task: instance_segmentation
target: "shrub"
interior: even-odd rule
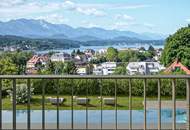
[[[28,102],[27,89],[27,85],[25,84],[20,84],[16,86],[16,103],[19,104],[24,104]],[[13,94],[13,91],[12,90],[8,90],[9,95],[10,95],[12,101]],[[31,91],[30,98],[32,98],[33,92],[34,89],[32,88],[29,90]]]

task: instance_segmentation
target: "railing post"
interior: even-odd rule
[[[187,115],[187,121],[186,130],[190,130],[190,79],[187,79],[186,82],[186,93],[187,107],[187,113],[186,111]]]
[[[115,81],[115,124],[116,122],[115,126],[115,130],[119,129],[118,128],[117,115],[117,78]]]
[[[87,100],[86,103],[86,130],[88,129],[88,102]],[[88,81],[87,83],[88,80],[86,78],[86,99],[88,100]]]
[[[31,87],[31,83],[29,78],[27,81],[27,129],[30,130],[31,128],[31,120],[30,107],[30,103],[31,93],[31,89],[30,91]]]
[[[161,130],[161,81],[162,80],[158,79],[158,130]]]
[[[144,130],[148,129],[147,128],[146,123],[147,125],[147,118],[146,115],[147,117],[146,112],[146,91],[147,79],[144,79]]]
[[[45,130],[45,82],[44,84],[45,80],[41,80],[43,81],[42,88],[42,129]]]
[[[74,88],[74,86],[72,84],[71,91],[71,129],[73,130],[74,128],[74,117],[73,104],[74,106],[73,102]]]
[[[103,84],[102,80],[103,79],[99,80],[100,92],[100,96],[101,100],[100,98],[101,102],[100,106],[101,104],[100,108],[101,106],[101,130],[103,129],[103,109],[102,111],[103,107],[103,102],[102,93],[103,87],[102,82]]]
[[[2,79],[0,79],[0,130],[2,130]]]
[[[59,79],[57,79],[56,81],[57,85],[56,83],[57,89],[57,130],[59,130]]]
[[[13,98],[12,96],[13,100],[13,130],[16,130],[16,79],[13,79]]]
[[[172,115],[173,119],[172,128],[174,130],[176,130],[176,83],[175,79],[172,79],[172,96],[173,106]]]
[[[132,130],[132,86],[131,79],[129,79],[129,130]]]

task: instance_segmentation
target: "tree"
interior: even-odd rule
[[[13,61],[9,58],[3,58],[1,59],[0,60],[0,75],[4,75],[15,74],[17,73],[17,68],[15,64],[11,62]]]
[[[143,47],[139,47],[141,48],[138,50],[145,51],[147,50]]]
[[[117,49],[113,48],[114,47],[110,47],[107,49],[107,53],[106,57],[108,61],[117,61],[118,56],[118,52]]]
[[[74,62],[72,61],[68,62],[66,62],[64,66],[64,70],[63,70],[65,74],[76,74],[77,69]]]
[[[154,57],[156,53],[154,48],[151,44],[148,49],[149,57],[149,58],[153,58]]]
[[[151,44],[148,49],[148,51],[150,51],[154,52],[155,50],[153,46]]]
[[[11,62],[16,65],[17,69],[17,74],[24,74],[26,69],[26,64],[28,60],[32,57],[32,52],[27,52],[15,51],[17,52],[13,52],[3,53],[1,56],[1,58],[7,59],[6,58],[10,59]]]
[[[175,34],[171,35],[166,39],[166,43],[161,57],[161,62],[166,66],[170,65],[175,60],[177,59],[182,62],[185,66],[190,67],[190,35],[190,27],[184,27],[180,29],[179,29]]]
[[[123,62],[128,62],[130,58],[129,52],[127,51],[119,51],[118,55],[118,59]]]
[[[125,66],[120,66],[119,68],[118,66],[114,72],[114,74],[123,75],[124,75],[128,72],[127,71]]]

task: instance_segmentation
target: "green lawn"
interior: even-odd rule
[[[129,109],[129,99],[128,97],[120,96],[117,99],[117,109],[120,110],[125,110]],[[90,104],[88,105],[88,109],[91,110],[96,110],[101,109],[101,103],[99,98],[98,100],[98,96],[91,96],[87,97],[90,98]],[[34,95],[31,101],[31,109],[36,110],[40,110],[42,107],[41,102],[42,97],[38,95],[39,96]],[[143,99],[143,97],[132,97],[132,109],[143,109],[143,103],[142,105]],[[71,109],[71,96],[60,96],[60,98],[62,97],[66,99],[66,101],[61,105],[60,105],[59,109],[62,110],[67,110]],[[12,108],[12,103],[10,99],[11,98],[4,98],[3,101],[3,109],[6,110],[11,110]],[[57,106],[55,105],[53,105],[46,100],[45,104],[45,109],[50,110],[56,110],[57,108]],[[86,104],[85,106],[81,105],[77,105],[74,99],[74,108],[75,110],[79,110],[86,109]],[[22,110],[27,109],[27,105],[25,104],[17,104],[17,108],[18,110]],[[103,105],[103,109],[106,110],[110,110],[115,109],[115,106]],[[157,100],[157,98],[155,97],[147,97],[147,100]],[[170,97],[165,97],[161,99],[163,100],[167,100],[172,98]],[[46,96],[46,99],[49,97],[51,96]],[[82,97],[86,97],[84,96],[79,96]],[[56,96],[52,96],[50,97],[54,97]]]

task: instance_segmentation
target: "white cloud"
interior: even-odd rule
[[[76,10],[77,12],[87,15],[101,16],[105,16],[107,14],[102,11],[100,11],[94,8],[85,8],[77,7]]]
[[[86,15],[100,16],[104,16],[106,14],[102,11],[98,10],[95,8],[91,8],[80,6],[80,5],[69,0],[67,0],[63,2],[47,2],[35,0],[35,1],[23,0],[1,0],[0,3],[0,19],[3,20],[8,19],[12,19],[23,18],[23,17],[27,18],[33,15],[40,15],[40,17],[42,13],[50,13],[57,12],[61,10],[75,11],[76,12]]]
[[[109,9],[135,9],[144,8],[151,7],[151,5],[145,4],[124,4],[126,3],[118,4],[109,4],[105,3],[107,4],[80,4],[81,7],[97,8],[102,9],[106,9],[104,8]]]
[[[77,1],[72,0],[52,1],[31,0],[0,0],[0,20],[4,21],[5,20],[15,19],[22,18],[39,18],[55,23],[57,20],[57,23],[63,23],[69,20],[62,15],[58,13],[62,11],[61,10],[71,11],[77,13],[84,14],[82,15],[101,17],[101,16],[105,16],[108,14],[104,11],[106,10],[113,9],[133,9],[149,7],[151,5],[137,4],[132,4],[134,5],[128,4],[108,4],[86,3],[81,3]],[[133,17],[126,14],[122,15],[120,14],[115,18],[122,20],[133,21],[134,19]]]
[[[155,27],[155,25],[148,23],[141,23],[133,22],[129,21],[131,22],[117,22],[113,25],[113,29],[122,30],[126,30],[130,28],[130,27],[134,27],[132,28],[137,27],[139,28],[139,27],[151,30]]]
[[[156,26],[150,23],[143,23],[142,25],[150,29],[152,29]]]
[[[185,22],[190,22],[190,18],[185,20],[187,21]]]
[[[115,18],[118,20],[118,19],[121,20],[130,20],[131,21],[135,19],[133,17],[126,14],[121,15],[123,14],[118,14],[118,16],[117,14]]]
[[[45,21],[56,24],[61,24],[69,22],[69,19],[65,18],[64,15],[60,14],[58,14],[54,13],[56,14],[51,14],[43,16],[36,17],[35,19],[45,20]]]
[[[0,7],[12,7],[18,5],[24,4],[26,1],[27,0],[1,0],[0,3]]]
[[[98,10],[95,8],[93,8],[79,4],[75,3],[71,1],[67,1],[69,0],[65,1],[63,4],[63,7],[68,10],[75,11],[85,15],[89,15],[100,16],[105,16],[106,15],[105,12]]]

